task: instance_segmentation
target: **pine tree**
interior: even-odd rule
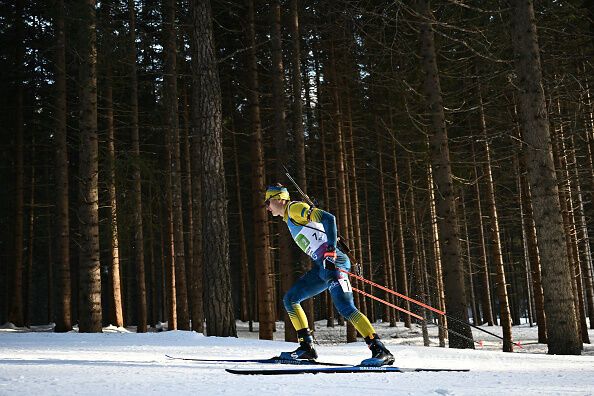
[[[533,5],[531,0],[512,0],[512,40],[516,57],[516,69],[519,80],[519,108],[524,140],[526,144],[524,154],[526,158],[527,172],[533,204],[534,217],[542,268],[542,283],[544,295],[544,305],[546,316],[549,354],[567,354],[580,355],[582,347],[573,300],[569,264],[566,250],[559,247],[564,245],[564,233],[554,164],[552,154],[551,138],[543,88],[539,49]]]

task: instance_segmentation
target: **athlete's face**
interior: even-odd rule
[[[266,206],[268,211],[274,216],[282,216],[284,213],[284,207],[285,201],[283,200],[271,199],[266,201]]]

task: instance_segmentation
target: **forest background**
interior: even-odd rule
[[[0,182],[3,187],[0,197],[0,321],[22,326],[55,322],[54,331],[100,332],[103,325],[134,326],[142,333],[165,321],[170,329],[205,331],[209,335],[236,336],[235,320],[259,321],[259,338],[272,339],[276,320],[283,320],[282,294],[311,264],[293,245],[283,225],[269,219],[262,201],[266,184],[286,183],[296,200],[301,198],[285,176],[284,163],[304,191],[337,217],[339,229],[365,277],[448,312],[448,318],[415,307],[388,293],[374,292],[379,297],[439,324],[441,344],[470,349],[474,344],[469,325],[502,325],[505,351],[513,350],[513,325],[525,320],[538,325],[540,342],[548,344],[549,353],[580,354],[594,316],[591,245],[594,183],[594,104],[591,97],[594,40],[593,1],[426,1],[224,1],[186,0],[30,1],[0,2]],[[356,302],[371,319],[411,326],[412,317],[355,293]],[[342,324],[324,293],[306,305],[309,318]],[[285,339],[295,340],[291,326],[285,326]],[[368,286],[352,280],[357,289],[372,293]],[[347,341],[357,340],[354,328],[349,327]]]

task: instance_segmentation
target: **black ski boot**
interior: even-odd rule
[[[361,363],[362,366],[375,366],[373,367],[388,365],[392,365],[395,361],[394,357],[390,352],[384,345],[380,340],[378,335],[374,333],[370,336],[365,338],[367,344],[372,353],[372,357],[368,359],[363,360]]]
[[[297,332],[298,338],[300,345],[295,351],[291,352],[282,352],[278,358],[283,359],[311,360],[315,360],[318,356],[313,345],[313,337],[311,331],[308,329],[302,329]]]

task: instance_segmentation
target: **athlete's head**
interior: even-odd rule
[[[288,190],[283,186],[279,183],[267,187],[265,195],[265,204],[268,210],[275,216],[283,215],[286,202],[290,201],[290,196]]]

